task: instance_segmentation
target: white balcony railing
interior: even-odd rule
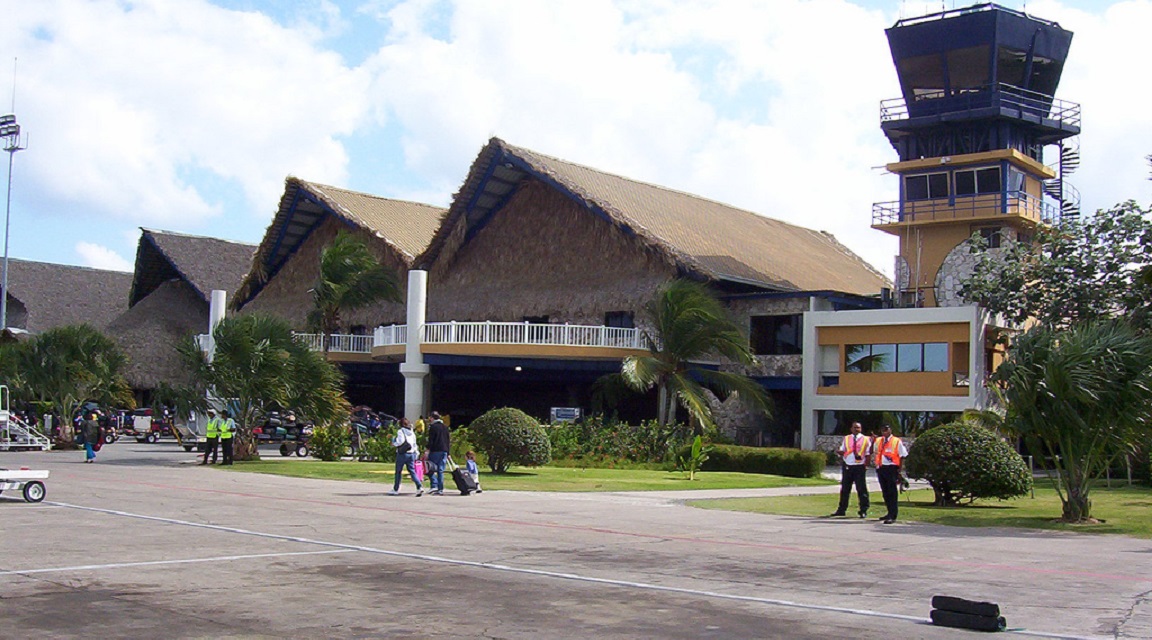
[[[373,345],[374,336],[368,335],[333,334],[318,334],[294,333],[295,337],[302,341],[315,351],[323,351],[325,343],[327,343],[327,352],[332,353],[344,353],[369,354]]]
[[[601,326],[520,323],[508,322],[443,322],[425,324],[423,342],[434,344],[511,344],[623,348],[634,349],[646,349],[646,344],[638,329]],[[392,346],[405,344],[407,337],[407,325],[395,325],[375,329],[375,346]]]

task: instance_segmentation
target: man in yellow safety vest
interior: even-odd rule
[[[223,453],[223,465],[233,465],[233,438],[235,434],[236,426],[234,421],[231,417],[229,411],[223,409],[221,418],[218,422],[219,426],[219,435],[221,446]]]
[[[199,464],[204,465],[209,464],[209,458],[211,455],[211,462],[216,464],[218,455],[219,431],[219,422],[215,410],[210,408],[207,411],[208,420],[206,424],[206,436],[205,451],[203,461]]]
[[[892,428],[888,425],[883,425],[879,439],[874,440],[875,465],[878,479],[887,511],[886,515],[879,519],[885,524],[890,524],[896,521],[898,513],[898,502],[902,460],[908,455],[908,451],[900,438],[892,435]]]

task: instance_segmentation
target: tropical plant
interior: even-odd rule
[[[84,402],[91,401],[103,405],[125,407],[135,407],[131,388],[121,373],[126,363],[125,356],[113,340],[91,326],[82,324],[52,328],[25,342],[9,344],[4,349],[5,369],[18,373],[7,381],[21,399],[48,405],[61,420],[60,441],[71,442],[72,434],[70,419]]]
[[[696,435],[688,452],[680,458],[679,462],[681,467],[688,472],[690,481],[695,480],[695,474],[704,462],[708,460],[712,447],[703,445],[702,435]]]
[[[321,354],[313,351],[295,338],[289,325],[280,319],[258,314],[252,314],[223,319],[212,333],[215,346],[213,354],[203,353],[194,339],[178,346],[193,375],[198,391],[224,400],[237,420],[235,455],[237,460],[258,458],[252,427],[260,423],[268,411],[275,408],[292,407],[312,420],[318,428],[334,424],[346,426],[350,407],[342,393],[342,377],[338,369]]]
[[[909,477],[927,480],[933,489],[937,506],[953,506],[981,499],[995,498],[1003,500],[1026,495],[1032,487],[1032,474],[1019,453],[989,430],[973,422],[959,421],[930,429],[916,438],[903,467]]]
[[[349,431],[346,424],[335,422],[327,422],[327,423],[315,426],[312,435],[309,440],[308,445],[312,456],[323,461],[339,461],[347,449],[349,442]]]
[[[738,364],[752,364],[754,360],[747,338],[720,303],[703,284],[679,278],[665,285],[644,308],[653,329],[646,335],[649,345],[649,355],[629,357],[624,360],[621,373],[625,380],[634,390],[645,391],[657,387],[659,400],[658,419],[661,425],[674,421],[674,409],[677,399],[697,423],[699,430],[714,424],[705,388],[719,392],[725,399],[734,392],[745,405],[767,414],[771,411],[771,400],[759,383],[743,375],[701,367],[696,364],[721,355]]]
[[[1062,330],[1039,326],[1018,337],[1010,346],[1007,359],[993,375],[993,381],[1002,386],[1002,395],[1007,404],[1006,425],[1022,437],[1032,451],[1043,455],[1055,471],[1054,483],[1063,505],[1063,518],[1068,521],[1083,521],[1091,518],[1090,490],[1093,483],[1112,463],[1133,451],[1136,443],[1149,437],[1152,413],[1152,337],[1142,335],[1122,320],[1102,320]]]
[[[962,283],[961,296],[1017,323],[1035,321],[1048,326],[1065,328],[1101,317],[1127,317],[1146,329],[1152,325],[1152,284],[1147,276],[1152,272],[1152,211],[1130,201],[1090,217],[1067,218],[1058,226],[1040,226],[1031,242],[1007,242],[992,252],[977,234],[971,241],[977,262],[971,276]]]
[[[380,263],[365,243],[346,231],[340,231],[329,245],[323,249],[320,256],[318,280],[312,289],[314,308],[309,315],[309,326],[321,333],[327,335],[338,331],[341,324],[341,312],[364,307],[381,300],[400,301],[400,290],[395,274]],[[327,352],[328,344],[325,339],[323,349]]]
[[[479,450],[484,453],[490,469],[495,473],[504,473],[514,464],[525,466],[543,466],[551,460],[551,448],[549,439],[543,428],[536,420],[519,409],[510,408],[491,409],[471,423],[468,428],[470,436]]]

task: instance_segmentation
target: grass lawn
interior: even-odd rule
[[[551,467],[529,468],[515,467],[507,474],[480,473],[481,486],[487,490],[586,492],[760,488],[792,486],[820,486],[835,483],[825,479],[804,479],[758,474],[719,472],[698,472],[694,481],[688,481],[686,473],[654,470],[590,469]],[[389,483],[393,482],[393,464],[354,462],[326,462],[315,460],[268,459],[252,462],[237,462],[230,470],[299,477]],[[405,490],[411,490],[413,485],[409,479],[404,478]],[[450,478],[445,480],[446,487],[452,487]]]
[[[992,527],[997,526],[1097,533],[1113,533],[1152,538],[1152,489],[1145,486],[1105,488],[1101,486],[1091,489],[1092,516],[1105,522],[1097,524],[1070,524],[1059,522],[1061,504],[1055,490],[1041,481],[1037,486],[1035,499],[1027,497],[1008,501],[978,501],[973,505],[951,508],[932,507],[933,495],[931,489],[915,490],[901,495],[899,517],[901,521],[973,527]],[[705,500],[690,501],[690,505],[701,508],[743,511],[782,515],[817,517],[831,513],[837,507],[838,495]],[[883,503],[879,492],[871,492],[873,517],[883,516]],[[856,498],[854,493],[848,512],[855,514]]]

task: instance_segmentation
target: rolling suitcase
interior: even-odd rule
[[[461,495],[468,495],[477,490],[477,485],[471,476],[465,469],[458,466],[448,457],[448,466],[452,469],[451,474],[457,488],[461,493]]]

